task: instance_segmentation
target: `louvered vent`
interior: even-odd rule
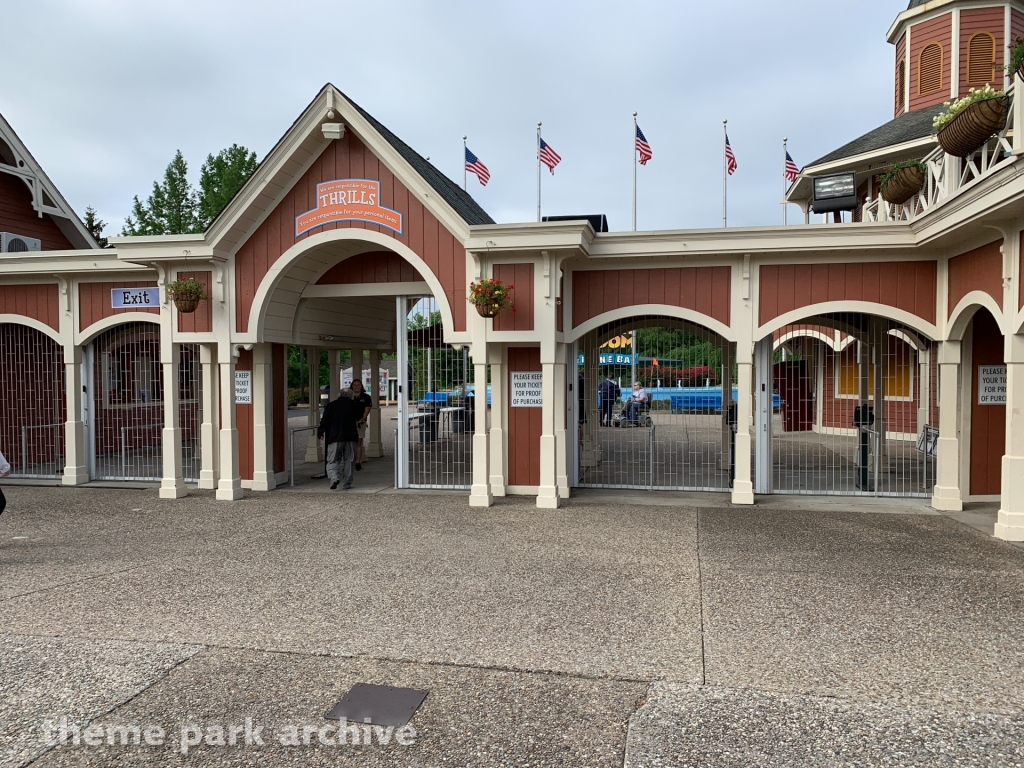
[[[905,60],[901,60],[897,66],[896,77],[895,104],[895,113],[898,115],[904,111],[905,91],[906,79],[905,81],[906,69]]]
[[[930,43],[922,51],[919,58],[918,85],[918,94],[922,96],[937,92],[942,89],[943,71],[943,49],[938,43]]]
[[[993,82],[995,70],[995,39],[991,34],[982,32],[974,35],[970,38],[968,46],[968,84],[972,86],[982,86]]]

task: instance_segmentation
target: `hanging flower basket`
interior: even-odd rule
[[[969,95],[953,104],[948,111],[935,118],[935,125],[938,129],[937,141],[946,153],[957,157],[966,157],[983,145],[992,136],[1002,130],[1006,120],[1008,109],[1008,100],[1001,91],[995,91],[989,86],[976,91],[973,88]]]
[[[194,313],[198,307],[199,299],[176,298],[172,301],[180,313]]]
[[[904,203],[910,199],[922,189],[925,179],[925,167],[919,160],[898,163],[887,170],[881,180],[881,195],[886,202],[899,205]]]
[[[482,278],[479,280],[471,283],[468,301],[474,305],[479,315],[485,318],[492,318],[497,316],[502,309],[514,309],[511,298],[512,285],[506,285],[499,280],[488,278]]]
[[[497,316],[502,308],[499,304],[481,304],[479,303],[474,305],[479,315],[485,318],[493,318]]]
[[[192,313],[196,311],[200,301],[209,298],[202,283],[192,278],[184,280],[176,280],[166,285],[165,290],[180,313]]]

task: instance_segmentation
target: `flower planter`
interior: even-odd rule
[[[1006,120],[1008,108],[1007,98],[1003,97],[974,102],[950,120],[937,134],[938,143],[948,154],[960,157],[966,157],[983,145],[988,139],[1002,129]]]
[[[924,174],[918,167],[908,167],[899,169],[881,189],[881,195],[886,202],[899,205],[904,203],[911,198],[921,190],[925,179]]]
[[[200,300],[199,298],[174,298],[173,302],[180,313],[192,313],[196,311]]]
[[[474,304],[475,308],[479,315],[485,318],[495,318],[499,313],[502,307],[498,304]]]

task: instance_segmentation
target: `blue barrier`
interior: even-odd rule
[[[656,387],[646,389],[647,396],[651,401],[668,400],[671,413],[681,413],[691,411],[702,411],[713,410],[722,411],[722,388],[718,385],[708,387]],[[773,408],[778,409],[781,404],[780,394],[773,394]],[[624,387],[621,398],[624,402],[631,397],[631,392]],[[734,402],[738,400],[738,387],[733,386],[731,398]]]
[[[447,404],[449,397],[455,398],[461,396],[461,390],[446,392],[439,392],[427,391],[419,402],[422,403],[435,403],[443,405]],[[475,389],[473,385],[467,385],[466,390],[467,396],[474,396]],[[491,405],[491,386],[487,385],[487,404]]]

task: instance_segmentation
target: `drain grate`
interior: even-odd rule
[[[406,688],[360,683],[356,683],[336,705],[326,714],[324,718],[339,720],[345,719],[349,722],[366,723],[383,726],[400,726],[409,722],[427,696],[428,691]]]

